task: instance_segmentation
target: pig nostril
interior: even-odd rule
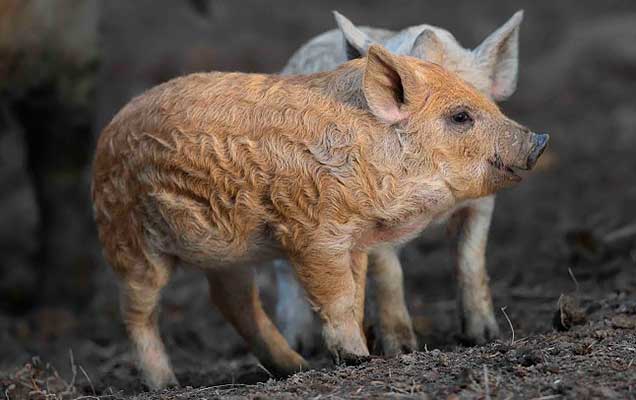
[[[536,142],[536,147],[545,147],[545,146],[549,140],[549,135],[547,134],[537,134],[536,137],[535,144]]]
[[[535,134],[534,140],[535,144],[527,160],[527,166],[530,170],[536,163],[538,159],[542,154],[545,149],[547,144],[549,140],[549,134]]]

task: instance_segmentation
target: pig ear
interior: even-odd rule
[[[523,11],[521,10],[516,13],[503,25],[483,41],[474,51],[477,59],[479,63],[489,70],[492,77],[491,90],[491,95],[493,99],[498,101],[505,100],[513,94],[517,86],[518,66],[518,46],[519,28],[523,18]]]
[[[363,81],[363,92],[369,108],[374,115],[382,121],[389,124],[393,124],[402,121],[408,117],[408,113],[404,110],[405,100],[405,95],[404,82],[406,77],[405,72],[400,70],[399,61],[391,53],[379,45],[373,45],[368,48],[366,71],[365,69]]]
[[[337,24],[344,37],[345,46],[347,59],[350,60],[362,57],[367,54],[369,46],[375,42],[365,33],[354,25],[351,21],[341,14],[334,10],[333,13]]]
[[[444,45],[437,35],[431,29],[425,29],[415,39],[410,55],[425,61],[442,65],[445,52]]]

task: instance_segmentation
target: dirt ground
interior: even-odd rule
[[[0,311],[0,396],[9,399],[73,399],[84,396],[108,399],[317,398],[370,398],[551,399],[636,398],[636,129],[636,5],[631,1],[583,1],[498,3],[440,0],[417,6],[404,2],[384,15],[380,2],[312,5],[300,10],[291,6],[272,12],[272,20],[254,25],[266,11],[251,0],[243,11],[232,11],[230,2],[218,1],[209,18],[224,21],[213,30],[210,46],[219,50],[196,58],[196,66],[211,59],[217,68],[274,71],[281,68],[290,52],[312,35],[333,27],[328,11],[339,8],[354,21],[391,27],[426,22],[450,28],[468,47],[475,44],[521,7],[527,11],[521,30],[520,86],[511,100],[501,106],[508,115],[538,131],[551,133],[552,140],[538,171],[529,174],[519,186],[499,194],[488,247],[488,267],[502,338],[485,346],[467,347],[460,345],[452,261],[452,243],[441,229],[429,232],[403,249],[401,256],[404,267],[407,300],[418,336],[421,351],[389,359],[377,357],[358,366],[334,368],[323,353],[310,357],[315,369],[276,382],[258,365],[241,339],[208,303],[207,285],[195,271],[178,271],[163,298],[161,330],[182,388],[156,393],[148,392],[133,366],[124,329],[119,319],[116,280],[105,266],[89,270],[91,294],[82,304],[67,304],[61,301],[39,304],[25,312]],[[102,103],[99,113],[106,118],[134,86],[127,82],[138,74],[161,80],[189,70],[176,68],[169,73],[130,64],[143,57],[121,38],[130,33],[117,27],[122,24],[131,29],[140,18],[110,19],[102,29],[109,58],[102,72]],[[158,24],[171,13],[157,7],[148,12],[152,34],[170,36],[173,29],[209,32],[194,23]],[[173,41],[162,42],[161,58],[173,60],[166,46],[189,42],[191,36],[173,34]],[[458,24],[456,15],[473,15],[475,24]],[[265,291],[265,305],[271,309],[276,293]],[[141,15],[144,10],[123,9],[127,15]],[[262,286],[268,286],[269,274],[262,272]],[[231,30],[232,17],[242,17]],[[143,81],[139,88],[155,83]],[[257,49],[260,36],[265,42]],[[458,13],[447,12],[452,5]]]
[[[82,395],[107,399],[294,398],[395,398],[501,399],[524,398],[549,399],[636,398],[636,295],[625,286],[634,287],[634,260],[618,258],[605,267],[589,272],[603,277],[598,280],[576,278],[576,283],[566,269],[547,280],[538,274],[531,279],[510,277],[495,283],[495,304],[506,308],[500,313],[501,339],[485,346],[469,347],[458,345],[454,335],[458,332],[454,319],[454,303],[449,300],[433,301],[413,311],[422,351],[387,359],[378,357],[358,366],[334,368],[321,356],[312,359],[318,369],[301,373],[281,381],[272,380],[256,363],[236,336],[216,313],[208,322],[196,317],[185,319],[179,306],[171,302],[164,314],[164,331],[182,388],[148,394],[131,364],[120,327],[106,326],[91,325],[87,321],[75,322],[82,325],[81,332],[64,325],[60,315],[40,316],[55,320],[55,326],[39,329],[57,337],[41,340],[47,343],[38,349],[32,346],[30,354],[41,354],[6,372],[0,378],[0,389],[10,399],[71,399]],[[10,328],[28,330],[32,320]],[[53,347],[57,348],[59,354],[46,353]],[[57,359],[61,364],[47,364],[50,359]],[[509,326],[503,311],[510,319]],[[202,337],[211,332],[213,337]]]
[[[589,302],[586,308],[589,320],[585,325],[563,333],[550,332],[515,338],[476,348],[456,348],[446,351],[436,349],[404,355],[389,359],[376,358],[365,364],[355,367],[345,367],[334,370],[316,370],[298,374],[285,381],[277,382],[272,380],[254,385],[230,384],[165,392],[160,395],[164,399],[224,398],[275,398],[279,399],[304,398],[405,398],[424,399],[428,398],[471,399],[487,398],[500,399],[523,398],[549,399],[566,398],[576,399],[591,398],[634,398],[636,394],[636,375],[634,369],[636,334],[636,303],[617,294]],[[140,395],[138,399],[151,399],[155,395]]]

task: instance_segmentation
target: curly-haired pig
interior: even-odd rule
[[[177,264],[199,269],[208,277],[211,300],[243,337],[263,365],[275,375],[287,375],[307,367],[303,358],[292,350],[262,309],[251,266],[276,257],[287,257],[323,325],[324,341],[336,362],[357,362],[369,354],[362,327],[367,255],[372,248],[403,242],[419,234],[429,223],[467,200],[485,196],[520,182],[516,169],[531,169],[546,146],[547,135],[537,134],[507,118],[491,100],[454,74],[413,57],[393,55],[381,46],[370,46],[366,58],[351,61],[331,72],[295,77],[234,73],[199,73],[175,79],[147,91],[127,104],[102,132],[97,145],[92,184],[95,217],[105,256],[121,280],[123,318],[146,380],[153,389],[177,383],[156,325],[159,295]]]

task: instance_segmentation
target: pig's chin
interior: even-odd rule
[[[498,154],[495,154],[488,162],[492,169],[494,174],[498,179],[496,180],[504,182],[508,184],[520,182],[523,178],[515,172],[515,167],[507,165],[501,158]]]

